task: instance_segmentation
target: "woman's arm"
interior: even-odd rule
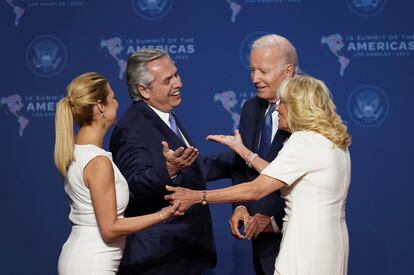
[[[220,143],[228,147],[238,154],[242,159],[246,161],[246,163],[252,167],[260,173],[269,163],[257,155],[244,146],[241,136],[238,130],[236,130],[234,136],[226,135],[209,135],[206,139]]]
[[[286,185],[282,181],[265,175],[259,175],[255,180],[248,182],[221,189],[205,191],[197,191],[179,187],[166,186],[167,190],[174,193],[165,196],[165,199],[175,203],[179,201],[181,204],[179,208],[180,211],[185,211],[193,205],[199,203],[226,203],[258,200]]]
[[[129,234],[146,228],[150,226],[164,221],[172,216],[183,214],[177,210],[181,202],[176,201],[172,206],[166,207],[155,213],[136,217],[117,219],[116,196],[114,178],[114,173],[111,161],[106,156],[98,156],[91,160],[85,168],[84,171],[84,181],[90,190],[93,206],[100,231],[105,241],[110,241],[123,235]]]

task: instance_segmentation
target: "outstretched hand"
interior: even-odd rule
[[[163,154],[166,160],[167,169],[170,177],[176,176],[180,170],[181,170],[192,165],[198,156],[199,153],[197,148],[191,146],[187,148],[180,147],[174,151],[170,149],[168,143],[164,141],[162,141],[163,150]]]
[[[190,208],[190,207],[198,202],[200,202],[201,196],[197,196],[197,191],[180,187],[176,187],[170,186],[166,186],[167,191],[172,192],[171,194],[163,196],[165,200],[169,200],[173,205],[178,201],[180,202],[180,205],[178,209],[179,211],[183,212]]]
[[[235,130],[234,134],[233,136],[229,135],[209,135],[205,138],[208,140],[217,142],[222,144],[228,147],[234,151],[237,152],[241,149],[240,148],[244,147],[241,136],[238,130]]]

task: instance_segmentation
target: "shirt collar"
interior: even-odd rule
[[[148,104],[147,104],[164,122],[165,123],[170,127],[169,118],[170,113],[166,113],[155,108]]]

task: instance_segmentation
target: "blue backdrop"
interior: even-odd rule
[[[350,274],[413,274],[412,248],[414,244],[413,184],[410,157],[414,152],[411,139],[413,112],[411,106],[414,99],[412,84],[414,59],[414,1],[410,0],[190,0],[78,0],[0,0],[0,32],[1,38],[0,59],[1,85],[0,98],[1,190],[0,194],[2,255],[2,274],[56,274],[56,266],[61,247],[69,234],[68,207],[61,178],[53,164],[54,128],[54,114],[56,103],[64,94],[69,81],[83,72],[96,71],[108,77],[120,103],[120,116],[130,103],[124,76],[127,57],[141,47],[160,47],[167,50],[175,60],[184,84],[182,92],[183,102],[178,109],[178,114],[203,154],[221,152],[224,147],[204,141],[204,137],[211,133],[230,133],[237,126],[240,109],[245,99],[255,94],[247,68],[250,45],[255,38],[267,33],[276,33],[286,36],[297,47],[301,71],[324,80],[331,89],[339,112],[347,122],[353,139],[350,149],[353,163],[352,179],[347,208],[347,219],[350,237]],[[233,240],[227,222],[231,210],[229,205],[212,206],[219,261],[213,274],[253,274],[249,242]],[[210,188],[227,186],[228,181],[210,183]]]

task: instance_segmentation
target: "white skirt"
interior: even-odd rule
[[[106,243],[102,238],[98,227],[77,226],[72,226],[72,230],[68,239],[63,246],[58,263],[58,275],[113,275],[117,272],[122,256],[125,244],[126,237],[121,237],[111,242]]]

